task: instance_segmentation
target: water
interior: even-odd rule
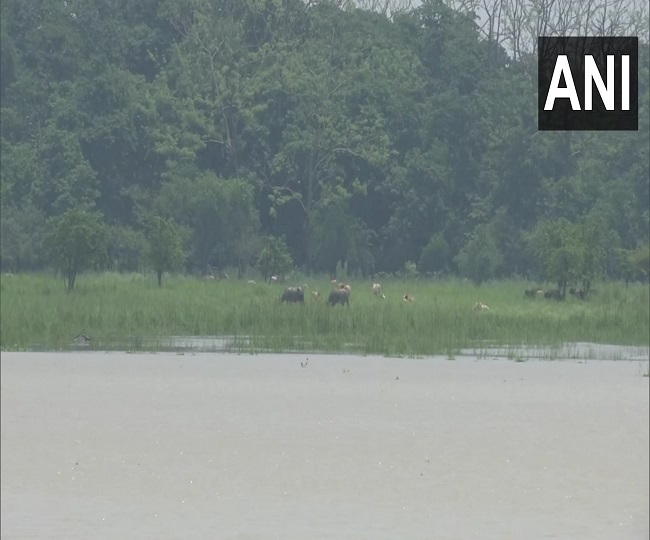
[[[543,359],[554,360],[563,358],[589,360],[623,360],[650,361],[650,348],[581,342],[567,343],[557,347],[511,346],[496,346],[489,342],[479,342],[475,346],[462,349],[455,356],[464,357],[526,359]],[[110,342],[101,342],[98,346],[112,350],[147,350],[181,352],[249,352],[253,350],[261,350],[260,343],[265,337],[261,336],[235,335],[216,335],[214,336],[177,336],[141,337],[129,336]],[[313,351],[313,343],[300,336],[293,336],[294,346],[285,353],[325,354],[325,351]],[[351,352],[364,351],[362,343],[344,343],[342,347]],[[73,342],[70,348],[80,350],[97,347],[93,342],[78,344]],[[32,350],[46,352],[43,348],[33,345]]]
[[[215,538],[236,539],[371,538],[478,538],[489,539],[556,538],[576,540],[647,539],[649,535],[649,393],[646,363],[608,360],[593,362],[566,358],[559,362],[533,360],[521,363],[505,358],[482,360],[466,356],[405,359],[340,355],[169,353],[133,354],[80,351],[72,353],[2,353],[1,363],[1,538]]]
[[[120,351],[157,351],[180,352],[223,352],[228,353],[237,352],[241,353],[254,351],[275,352],[264,346],[263,344],[273,340],[273,336],[227,335],[215,335],[213,336],[161,336],[153,337],[125,336],[119,339],[96,341],[92,341],[88,343],[70,343],[70,350],[102,349]],[[290,348],[283,347],[286,353],[300,353],[308,351],[314,354],[325,353],[325,351],[314,351],[314,343],[301,336],[297,335],[290,338],[294,345]],[[350,352],[357,352],[364,349],[362,344],[358,343],[347,342],[340,345]],[[46,352],[48,348],[35,344],[31,344],[30,351]]]
[[[646,362],[650,361],[650,348],[582,342],[564,344],[558,347],[549,348],[525,346],[521,347],[494,347],[489,344],[461,350],[460,356],[493,358],[540,359],[556,360],[565,359],[600,360],[626,360]]]

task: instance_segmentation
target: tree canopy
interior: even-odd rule
[[[578,11],[579,2],[564,7],[575,11],[576,31],[619,32],[626,28],[640,35],[638,132],[537,132],[535,32],[553,27],[553,12],[505,0],[503,12],[470,2],[426,0],[411,8],[404,2],[371,2],[220,0],[143,0],[33,1],[6,0],[2,2],[0,107],[2,242],[0,261],[3,271],[35,270],[60,264],[42,252],[47,219],[58,219],[72,209],[87,208],[100,213],[109,233],[107,265],[119,270],[139,270],[151,257],[146,256],[147,215],[173,219],[184,245],[186,271],[204,273],[207,267],[237,267],[241,273],[260,256],[267,237],[284,237],[291,261],[308,271],[333,273],[339,264],[359,274],[400,271],[413,260],[421,274],[455,272],[480,282],[491,277],[519,275],[562,281],[643,275],[641,258],[650,243],[649,55],[646,6],[614,20]]]

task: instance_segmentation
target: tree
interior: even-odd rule
[[[495,240],[494,235],[489,227],[481,226],[474,234],[454,259],[454,261],[462,275],[470,279],[478,285],[494,277],[496,272],[502,262],[502,257]]]
[[[77,274],[94,264],[100,264],[105,260],[106,252],[106,228],[101,214],[89,211],[83,208],[72,208],[62,215],[50,219],[49,224],[51,231],[46,240],[51,259],[57,269],[62,272],[66,289],[70,293],[74,288]]]
[[[259,257],[257,265],[265,280],[270,281],[271,277],[275,275],[282,275],[289,271],[293,266],[293,261],[289,253],[285,242],[283,238],[269,237],[266,244]]]
[[[553,221],[546,221],[541,223],[530,233],[525,235],[530,249],[536,261],[541,276],[546,280],[557,283],[562,297],[565,297],[567,284],[576,280],[578,277],[583,258],[583,245],[579,237],[578,228],[563,217]]]
[[[370,241],[372,233],[360,219],[354,217],[350,210],[349,203],[351,196],[342,187],[328,189],[316,208],[312,222],[311,236],[314,241],[314,261],[315,267],[333,276],[338,263],[345,263],[348,270],[353,273],[358,272],[367,275],[372,272],[374,261],[370,248]]]
[[[161,287],[162,283],[162,274],[166,271],[173,271],[178,270],[182,267],[185,257],[183,252],[182,239],[179,229],[173,219],[169,218],[166,219],[160,216],[153,216],[149,221],[147,235],[148,245],[147,254],[147,258],[153,269],[157,275],[158,286]]]
[[[4,270],[8,270],[14,273],[26,270],[37,270],[46,260],[43,251],[43,244],[46,227],[46,219],[43,213],[31,204],[27,204],[20,208],[9,206],[3,208],[0,217],[0,267]]]
[[[430,241],[421,253],[418,269],[420,273],[437,272],[443,273],[448,271],[450,256],[450,249],[443,235],[439,234],[433,235]]]
[[[147,250],[148,243],[144,234],[141,230],[136,230],[130,227],[119,225],[114,225],[109,228],[109,237],[107,250],[110,266],[119,272],[140,272],[142,269],[142,261]]]
[[[189,229],[191,249],[188,262],[189,267],[203,270],[209,266],[223,267],[236,265],[242,274],[251,259],[260,249],[258,236],[259,220],[255,204],[252,184],[245,179],[237,178],[224,179],[210,172],[190,177],[180,177],[167,181],[153,203],[158,214],[173,217],[176,223]]]
[[[650,275],[650,246],[643,246],[633,250],[619,249],[619,263],[624,280],[627,288],[630,281],[646,281]]]

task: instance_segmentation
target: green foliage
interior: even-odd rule
[[[618,256],[618,239],[615,233],[608,231],[606,222],[600,213],[592,213],[574,224],[563,218],[541,223],[527,237],[529,248],[537,261],[542,278],[557,283],[562,292],[569,283],[580,283],[584,291],[588,292],[593,280],[603,277],[608,259],[615,260]]]
[[[639,132],[538,132],[531,97],[536,94],[534,57],[521,48],[527,38],[518,35],[514,50],[501,48],[513,40],[492,35],[487,39],[472,16],[446,2],[428,0],[389,16],[362,9],[340,9],[332,2],[273,1],[144,0],[137,2],[27,2],[3,1],[0,34],[0,152],[0,192],[3,215],[2,267],[43,269],[49,261],[38,253],[43,236],[36,215],[49,218],[80,206],[99,209],[112,226],[111,265],[125,271],[140,268],[145,254],[140,232],[144,215],[155,214],[175,219],[187,250],[186,270],[196,273],[211,267],[237,267],[241,276],[262,248],[265,236],[283,237],[296,264],[311,272],[333,272],[339,262],[353,275],[403,271],[406,262],[417,262],[419,273],[462,271],[476,280],[538,273],[587,285],[596,278],[622,276],[620,251],[650,243],[649,65],[647,36],[641,38],[639,65]],[[552,261],[529,252],[525,232],[562,218],[575,225],[570,245],[552,248]],[[489,228],[492,238],[483,258],[480,242],[471,240],[481,228]],[[534,6],[525,5],[517,16],[523,21],[535,16]]]
[[[172,218],[165,218],[156,215],[151,217],[148,221],[146,234],[148,243],[146,255],[147,259],[157,276],[158,286],[161,287],[162,283],[162,274],[166,271],[173,271],[180,270],[183,264],[185,257],[183,250],[181,234],[176,224]]]
[[[491,279],[494,277],[502,263],[502,256],[496,243],[492,230],[487,227],[480,227],[478,231],[471,237],[454,260],[461,274],[471,280],[478,285]]]
[[[6,271],[16,272],[30,270],[36,270],[47,262],[47,258],[43,252],[46,227],[46,220],[42,211],[30,204],[29,204],[19,209],[12,206],[3,208],[0,217],[0,267]]]
[[[46,238],[49,257],[55,268],[63,274],[64,282],[67,291],[73,291],[77,275],[92,266],[105,263],[106,257],[106,227],[101,214],[81,208],[73,208],[61,215],[50,219],[48,225],[50,231]]]
[[[293,266],[293,261],[283,238],[267,237],[266,244],[259,256],[257,263],[257,267],[263,276],[265,280],[269,280],[273,276],[284,276]]]
[[[579,270],[583,263],[582,255],[584,247],[580,242],[574,225],[564,218],[553,221],[547,221],[539,224],[536,228],[528,237],[529,247],[535,258],[542,278],[558,284],[560,290],[564,291],[567,284],[576,280],[578,276]]]
[[[344,262],[351,273],[357,272],[365,276],[372,272],[374,261],[370,248],[372,233],[360,220],[353,217],[349,210],[350,195],[341,187],[339,190],[333,190],[323,197],[313,215],[310,238],[314,244],[313,259],[314,268],[323,269],[330,274],[334,274],[337,263]]]
[[[621,273],[627,285],[631,281],[647,281],[650,276],[650,246],[643,246],[633,250],[620,249],[619,254]]]
[[[155,201],[156,210],[161,214],[173,217],[176,222],[190,230],[190,268],[199,268],[203,273],[208,266],[223,267],[233,265],[245,268],[259,251],[259,220],[254,203],[252,184],[243,179],[222,179],[211,173],[204,173],[193,179],[180,177],[165,183]]]
[[[144,262],[143,260],[148,248],[147,239],[143,231],[132,229],[134,228],[117,225],[112,225],[108,231],[108,237],[107,248],[109,263],[110,267],[120,272],[139,272],[143,271]]]
[[[423,250],[419,260],[418,269],[420,273],[445,273],[449,270],[450,256],[450,248],[441,233],[432,236],[429,242]]]
[[[171,276],[160,291],[154,281],[137,274],[102,273],[89,276],[78,284],[78,294],[65,294],[52,276],[35,274],[2,276],[0,343],[1,350],[29,348],[34,342],[52,349],[70,349],[73,336],[82,332],[92,337],[91,348],[126,350],[158,350],[186,346],[190,339],[174,340],[173,336],[215,336],[214,340],[199,338],[193,346],[250,352],[321,351],[392,355],[434,355],[468,348],[477,350],[477,355],[494,355],[492,347],[518,348],[529,344],[536,351],[551,346],[575,342],[588,342],[635,345],[642,348],[633,353],[637,356],[647,349],[650,337],[650,288],[645,284],[632,284],[627,288],[620,282],[599,284],[598,293],[586,302],[571,298],[562,303],[527,299],[521,292],[529,285],[522,281],[497,281],[481,287],[480,300],[490,306],[489,312],[474,312],[472,308],[477,300],[475,289],[459,279],[382,281],[382,291],[387,298],[380,300],[371,292],[368,280],[350,280],[353,292],[350,310],[332,310],[323,302],[306,295],[304,308],[281,309],[278,287],[261,283],[254,285],[236,279],[222,285],[188,276]],[[328,291],[331,287],[328,277],[311,276],[308,282],[310,290]],[[415,303],[405,303],[401,297],[407,292],[417,299]]]
[[[415,263],[411,261],[406,261],[404,264],[404,268],[402,274],[405,279],[416,279],[421,276]]]

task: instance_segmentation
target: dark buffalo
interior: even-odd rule
[[[585,299],[586,295],[586,292],[582,289],[576,289],[572,287],[569,291],[571,295],[577,298],[581,299]]]
[[[300,287],[291,287],[284,290],[281,299],[281,303],[287,302],[288,303],[300,303],[304,304],[304,290]]]
[[[557,289],[553,290],[549,290],[544,293],[544,297],[547,299],[550,299],[563,300],[563,296],[561,291]]]
[[[346,305],[349,307],[349,299],[352,291],[348,288],[342,288],[340,289],[336,289],[331,291],[328,301],[329,305],[333,306],[337,304]]]

